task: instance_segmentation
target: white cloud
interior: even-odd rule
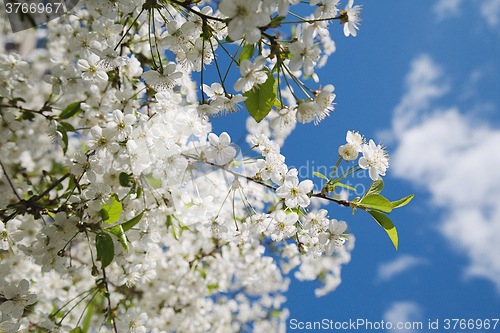
[[[407,100],[413,96],[421,95],[428,96],[424,104],[429,106],[432,98],[440,94],[425,94],[426,91],[444,91],[447,86],[437,83],[441,78],[442,70],[428,56],[416,58],[407,79],[409,92],[402,98],[400,105],[396,109],[394,123],[394,132],[399,143],[397,148],[391,158],[391,167],[394,174],[428,190],[432,198],[431,204],[445,208],[447,213],[439,225],[439,229],[455,248],[466,254],[470,260],[470,264],[466,271],[466,276],[482,277],[491,280],[500,292],[500,206],[498,202],[500,198],[500,131],[463,114],[455,107],[444,110],[430,108],[413,111],[412,122],[407,122],[405,113],[399,110],[406,108]],[[426,77],[430,79],[416,84],[412,83],[411,77]],[[433,77],[428,77],[428,68],[437,69],[440,74]],[[424,66],[414,65],[423,62],[422,58],[429,63]]]
[[[433,8],[433,9],[437,16],[438,21],[454,16],[458,16],[460,12],[459,7],[461,3],[464,0],[441,0],[437,2],[436,2],[434,7]]]
[[[430,101],[445,94],[448,90],[447,84],[436,82],[441,80],[442,73],[442,69],[435,65],[429,55],[423,54],[412,62],[410,73],[407,75],[405,84],[408,91],[403,97],[400,103],[395,109],[395,115],[393,119],[393,128],[396,134],[400,135],[410,124],[414,123],[421,112],[429,107]]]
[[[479,13],[491,28],[496,28],[500,21],[500,0],[476,0],[471,9],[479,8]],[[461,15],[460,7],[464,0],[439,0],[434,4],[433,10],[436,15],[436,19],[439,21]],[[479,1],[481,5],[475,5]]]
[[[378,281],[384,281],[392,279],[393,277],[406,271],[416,266],[427,263],[426,259],[410,255],[401,255],[393,261],[385,263],[379,264],[377,276]]]
[[[394,332],[403,332],[407,333],[412,332],[416,332],[422,329],[423,325],[419,327],[412,324],[415,323],[421,322],[422,312],[421,308],[416,302],[410,301],[401,301],[392,303],[390,308],[384,313],[383,318],[386,323],[389,322],[392,324],[392,328],[387,331]],[[398,323],[401,323],[400,326],[403,329],[397,329]],[[407,329],[403,327],[406,325]]]
[[[493,27],[498,25],[499,21],[500,11],[500,0],[487,0],[482,3],[480,9],[481,13],[488,23],[489,25]]]

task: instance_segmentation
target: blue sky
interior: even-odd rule
[[[429,320],[439,320],[440,332],[444,327],[444,319],[500,319],[500,116],[500,0],[379,1],[367,0],[363,3],[362,22],[358,36],[346,38],[336,22],[330,26],[337,49],[319,75],[322,84],[332,83],[336,89],[336,110],[318,126],[299,124],[286,141],[282,151],[289,166],[299,167],[304,165],[331,166],[336,162],[338,146],[344,143],[346,130],[354,130],[387,146],[391,159],[383,194],[392,200],[414,193],[416,198],[409,205],[390,214],[398,230],[400,248],[396,251],[385,233],[368,215],[361,212],[353,216],[349,209],[328,205],[329,217],[345,220],[356,239],[351,262],[342,269],[342,284],[333,292],[321,298],[314,297],[314,289],[319,286],[313,282],[299,282],[294,279],[286,296],[291,319],[304,322],[324,320],[345,321],[360,319],[375,321],[422,321],[426,333]],[[214,132],[228,131],[235,141],[240,135],[247,114],[243,112],[214,120]],[[493,331],[489,330],[466,330],[470,332]],[[500,322],[494,330],[500,331]]]

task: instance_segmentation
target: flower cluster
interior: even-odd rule
[[[358,156],[359,152],[362,152],[363,156],[359,160],[359,166],[363,169],[368,169],[370,178],[373,180],[377,180],[380,175],[385,176],[386,171],[389,166],[389,160],[388,155],[384,147],[380,145],[376,145],[372,139],[369,142],[369,144],[364,143],[364,138],[357,132],[348,131],[346,137],[347,144],[340,146],[338,150],[340,156],[347,161],[355,160]]]
[[[297,169],[288,167],[279,148],[298,123],[318,123],[334,110],[334,87],[330,84],[312,90],[303,82],[318,81],[317,70],[336,49],[327,29],[332,20],[341,20],[346,35],[357,35],[360,10],[351,0],[342,11],[337,0],[310,1],[316,11],[295,25],[291,37],[284,33],[287,13],[299,0],[224,0],[220,2],[132,0],[86,0],[84,7],[51,22],[36,32],[44,49],[34,49],[23,56],[7,52],[21,45],[24,38],[5,32],[13,45],[0,44],[0,89],[0,188],[3,194],[0,198],[0,284],[2,295],[0,330],[6,332],[29,331],[33,326],[50,332],[79,331],[84,324],[106,332],[189,332],[284,331],[287,312],[283,305],[290,280],[287,276],[295,267],[297,280],[321,280],[325,283],[315,293],[320,296],[334,290],[340,282],[340,266],[349,262],[354,238],[348,234],[347,223],[331,218],[318,201],[350,204],[324,192],[315,193],[312,179],[299,179]],[[350,132],[339,153],[345,161],[355,160],[360,152],[359,167],[368,170],[372,180],[384,175],[389,164],[383,147],[365,143],[359,134]],[[211,116],[240,111],[244,104],[249,114],[246,141],[251,147],[243,153],[227,132],[212,133]],[[0,16],[0,29],[7,18]]]

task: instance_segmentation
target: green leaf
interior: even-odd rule
[[[131,219],[119,225],[123,228],[123,231],[127,231],[129,230],[137,224],[141,219],[144,213],[144,211],[138,215]]]
[[[104,221],[108,220],[109,219],[109,215],[107,211],[108,210],[105,210],[104,208],[100,210],[99,213],[101,217],[103,220]]]
[[[269,27],[272,28],[276,28],[280,26],[282,22],[286,17],[284,16],[277,16],[273,18],[269,24]]]
[[[318,172],[313,172],[313,176],[314,175],[318,177],[322,178],[328,181],[328,178],[322,174]]]
[[[114,256],[114,243],[110,235],[106,233],[102,232],[96,235],[96,240],[97,260],[101,261],[102,269],[110,265],[113,260]]]
[[[397,231],[394,225],[390,219],[384,214],[376,211],[368,211],[369,214],[376,220],[379,225],[383,227],[386,232],[395,246],[396,250],[398,249],[398,238]]]
[[[93,305],[91,304],[90,303],[87,307],[87,311],[82,323],[82,332],[80,333],[86,333],[90,327],[92,315],[93,315]]]
[[[62,135],[62,140],[64,144],[63,150],[63,154],[65,155],[68,149],[68,138],[66,128],[62,126],[58,126],[57,129]]]
[[[160,188],[161,186],[161,180],[159,179],[154,178],[150,173],[146,178],[149,182],[152,187],[156,188]],[[143,178],[142,180],[144,180]]]
[[[167,222],[166,220],[167,229],[170,225],[172,228],[172,232],[175,239],[177,240],[181,237],[183,230],[189,230],[189,228],[179,221],[176,217],[172,215],[168,215],[167,218]]]
[[[368,190],[366,191],[365,196],[372,194],[378,194],[382,191],[384,184],[382,178],[380,178],[374,181],[373,181]]]
[[[396,208],[398,208],[404,206],[410,202],[413,198],[414,196],[412,193],[412,195],[405,197],[397,201],[391,202],[393,209]]]
[[[83,110],[81,108],[81,103],[84,101],[78,101],[80,102],[75,102],[70,104],[63,110],[59,116],[60,119],[68,119],[76,115]]]
[[[238,59],[237,59],[240,64],[242,60],[249,59],[253,56],[255,50],[255,46],[252,44],[246,44],[242,49],[239,54]]]
[[[130,175],[124,172],[121,172],[119,176],[119,181],[121,186],[126,187],[131,187],[130,180]]]
[[[74,328],[74,329],[69,332],[71,333],[84,333],[80,327],[78,327]]]
[[[60,125],[68,132],[74,132],[76,131],[74,127],[70,124],[65,122],[59,122]]]
[[[276,98],[275,102],[274,100],[274,105],[276,108],[281,110],[282,108],[283,110],[283,106],[280,101]]]
[[[392,211],[392,206],[391,202],[381,195],[377,194],[370,194],[364,196],[358,205],[358,206],[377,210],[388,213]]]
[[[107,231],[108,231],[118,237],[119,240],[123,247],[128,253],[129,249],[126,236],[122,227],[122,225],[118,225],[108,228],[103,228]]]
[[[103,221],[109,224],[115,223],[115,222],[119,220],[122,210],[122,204],[117,199],[117,195],[112,195],[113,201],[111,205],[107,205],[105,204],[101,210],[101,215],[103,217]],[[102,212],[104,210],[109,215],[105,216],[104,212]]]
[[[247,98],[244,102],[250,115],[258,122],[262,121],[268,114],[271,110],[275,102],[277,95],[276,87],[276,83],[273,75],[267,70],[268,79],[263,84],[248,91],[243,94]]]
[[[356,189],[354,188],[339,182],[334,183],[334,186],[338,186],[346,188],[353,191],[356,191]]]

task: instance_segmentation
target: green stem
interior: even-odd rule
[[[336,163],[334,167],[334,169],[331,175],[329,182],[331,182],[336,171],[340,163],[343,159],[341,156],[338,161]]]

